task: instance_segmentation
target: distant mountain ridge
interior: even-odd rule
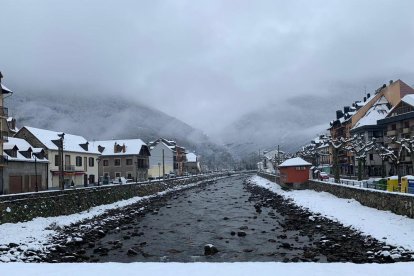
[[[68,95],[55,95],[34,93],[29,95],[23,95],[16,93],[8,99],[6,105],[10,107],[10,114],[17,119],[17,127],[21,127],[26,125],[41,128],[65,132],[84,136],[87,140],[134,138],[139,138],[146,142],[154,140],[160,137],[177,140],[179,144],[201,155],[203,161],[212,167],[220,167],[225,161],[233,162],[231,157],[225,148],[215,144],[202,132],[175,118],[153,108],[120,98],[110,97],[99,97],[87,95],[78,96]]]

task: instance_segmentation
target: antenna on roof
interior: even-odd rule
[[[364,85],[364,90],[365,96],[367,96],[367,92],[366,85]]]

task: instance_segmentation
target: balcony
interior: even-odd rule
[[[411,162],[411,157],[410,156],[406,156],[404,159],[404,162]]]
[[[76,170],[74,165],[64,165],[64,171],[67,172],[74,172]]]
[[[402,132],[403,134],[407,134],[410,133],[410,129],[408,126],[407,128],[403,128]]]
[[[395,136],[397,134],[396,130],[388,130],[387,132],[387,136]]]
[[[2,140],[4,142],[8,142],[8,139],[9,135],[7,131],[0,131],[0,140]]]

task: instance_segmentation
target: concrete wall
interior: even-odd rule
[[[39,191],[47,189],[48,163],[41,162],[37,162],[36,167],[37,165],[37,173],[34,162],[25,162],[9,161],[6,167],[3,172],[3,179],[4,183],[3,192],[4,194],[8,194],[10,190],[9,179],[10,176],[23,176],[23,182],[24,184],[26,175],[28,183],[32,183],[32,177],[34,179],[36,178],[36,174],[41,177],[41,183],[38,183]],[[28,192],[27,190],[23,189],[23,192]]]
[[[150,195],[178,186],[196,182],[210,180],[215,177],[231,175],[226,173],[221,174],[206,175],[189,178],[176,179],[159,182],[118,185],[112,185],[73,189],[61,191],[50,191],[35,193],[18,194],[12,195],[0,196],[0,223],[27,221],[39,216],[44,217],[66,215],[76,213],[87,210],[92,207],[105,204],[109,204],[121,200],[131,198],[135,196],[145,196]]]
[[[398,193],[392,193],[383,191],[379,191],[349,186],[318,181],[310,180],[308,184],[309,189],[322,192],[328,192],[340,198],[355,199],[363,205],[381,210],[387,210],[399,215],[404,215],[414,219],[414,195]]]

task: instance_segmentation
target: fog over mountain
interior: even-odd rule
[[[17,118],[17,127],[30,126],[81,135],[90,140],[109,139],[139,138],[146,142],[152,141],[160,137],[175,140],[189,151],[194,151],[199,155],[204,164],[214,168],[224,165],[233,166],[233,160],[225,147],[218,146],[206,135],[202,131],[198,130],[179,120],[153,108],[128,101],[121,97],[98,97],[86,94],[74,96],[70,93],[61,94],[39,93],[24,94],[16,93],[11,97],[7,98],[7,105],[12,107],[9,114]]]

